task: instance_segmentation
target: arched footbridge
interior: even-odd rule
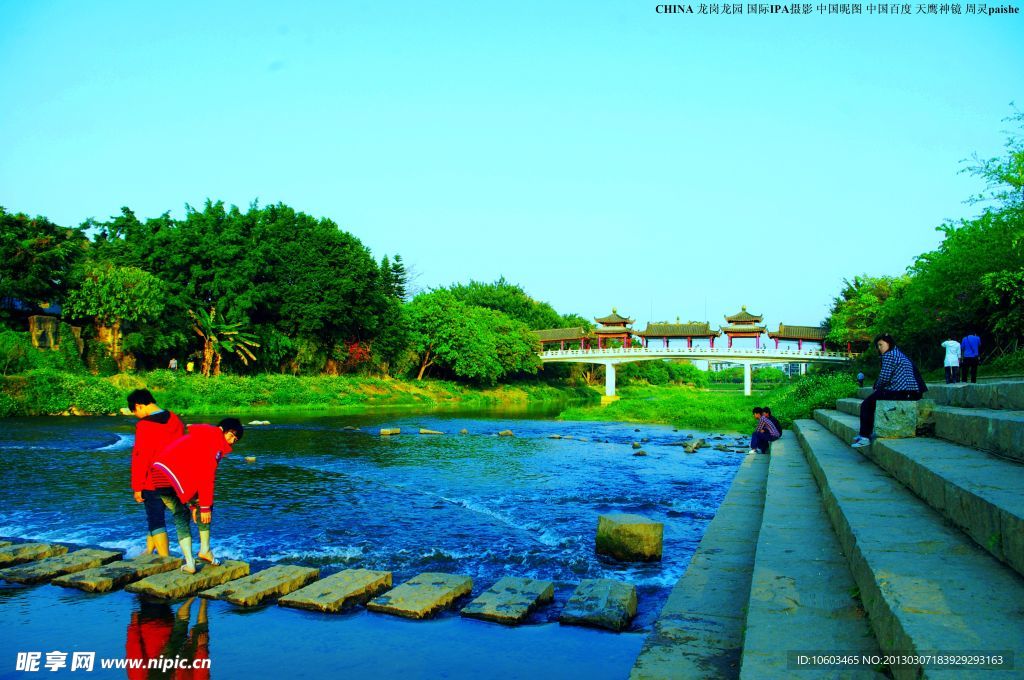
[[[690,348],[624,348],[571,349],[544,351],[539,355],[543,363],[586,363],[604,365],[606,370],[605,392],[608,397],[615,396],[615,366],[619,364],[640,361],[672,359],[683,359],[742,364],[744,371],[744,394],[751,395],[751,367],[755,364],[778,363],[847,363],[856,357],[857,353],[815,350],[721,348],[694,347]]]

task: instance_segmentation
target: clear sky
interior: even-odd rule
[[[310,214],[329,217],[361,239],[377,257],[401,253],[424,287],[504,276],[562,311],[600,317],[614,306],[644,323],[649,320],[720,320],[744,304],[768,323],[815,324],[823,319],[845,276],[901,273],[915,256],[939,244],[938,224],[977,212],[962,201],[982,188],[975,178],[959,173],[962,158],[999,154],[1012,101],[1024,106],[1024,18],[1020,16],[714,16],[657,14],[655,1],[404,2],[60,2],[0,0],[0,205],[72,226],[89,217],[106,219],[126,204],[144,218],[217,199],[241,206],[282,202]]]

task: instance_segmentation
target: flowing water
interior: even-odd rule
[[[557,601],[534,616],[534,625],[553,621],[573,588],[583,578],[612,578],[637,585],[640,609],[632,631],[648,631],[671,587],[680,577],[729,486],[743,456],[706,448],[691,456],[675,445],[688,435],[709,436],[665,427],[614,423],[554,421],[529,413],[487,413],[457,415],[267,416],[272,425],[248,427],[245,438],[219,466],[214,510],[213,547],[219,557],[249,561],[255,571],[274,562],[318,566],[323,575],[348,567],[392,570],[396,584],[426,570],[470,575],[477,594],[505,574],[555,581]],[[0,536],[122,548],[132,557],[144,543],[145,521],[142,507],[133,503],[127,479],[134,421],[126,418],[35,418],[0,420]],[[609,512],[634,512],[665,523],[664,558],[660,563],[622,565],[593,554],[597,515]],[[39,621],[14,617],[0,603],[0,624],[29,629]],[[379,427],[401,427],[403,434],[393,437],[378,436]],[[647,456],[635,456],[631,443],[642,439]],[[419,428],[441,430],[443,435],[418,435]],[[3,598],[23,598],[7,586]],[[274,613],[274,625],[286,626],[280,614]],[[496,436],[503,429],[513,430],[515,437]]]

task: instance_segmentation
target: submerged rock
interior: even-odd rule
[[[642,450],[638,450],[631,455],[636,456],[647,456],[646,452]]]
[[[503,430],[498,433],[498,436],[505,437],[515,437],[514,433],[510,430]]]
[[[561,435],[557,434],[552,434],[547,437],[550,439],[561,439],[562,437]]]
[[[468,434],[469,433],[467,429],[465,428],[464,428],[459,431],[459,434],[464,435]]]
[[[688,453],[694,453],[699,449],[709,446],[703,438],[684,444],[684,450]]]

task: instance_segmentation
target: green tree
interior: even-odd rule
[[[235,354],[245,365],[257,359],[251,350],[260,346],[251,334],[240,330],[241,323],[226,323],[217,316],[216,307],[211,307],[209,311],[201,309],[197,312],[189,309],[189,314],[193,321],[193,329],[203,343],[202,354],[201,372],[205,377],[220,375],[222,358],[225,353]]]
[[[117,266],[108,262],[88,264],[81,286],[68,294],[64,310],[65,316],[73,318],[93,317],[99,338],[109,349],[110,355],[121,364],[123,355],[122,340],[123,325],[150,320],[158,316],[163,308],[163,285],[156,277],[138,268]]]
[[[871,277],[865,276],[855,276],[852,280],[844,280],[844,288],[834,300],[831,312],[826,324],[829,328],[828,341],[841,345],[851,342],[859,342],[872,337],[876,333],[878,319],[886,302],[908,284],[910,277]]]

